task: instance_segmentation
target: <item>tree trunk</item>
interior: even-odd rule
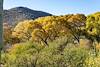
[[[3,0],[0,0],[0,51],[2,49],[3,43]]]
[[[1,60],[1,52],[3,44],[3,0],[0,0],[0,58]],[[0,66],[1,67],[2,67],[2,64],[0,60]]]

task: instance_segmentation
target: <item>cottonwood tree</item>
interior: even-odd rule
[[[81,24],[85,21],[84,18],[86,16],[79,14],[81,15],[73,15],[57,16],[52,16],[42,17],[35,20],[27,20],[23,22],[21,22],[18,24],[17,25],[14,29],[13,33],[12,34],[13,36],[18,38],[22,41],[32,40],[37,42],[44,43],[47,45],[48,45],[48,42],[51,41],[52,41],[58,38],[58,37],[67,36],[65,35],[69,36],[73,36],[79,40],[79,35],[77,35],[77,32],[80,33],[79,30],[80,26],[82,26]]]
[[[93,14],[92,14],[87,17],[86,28],[87,31],[90,36],[91,34],[91,37],[92,39],[98,41],[96,42],[100,42],[100,12],[98,12]]]
[[[65,25],[70,31],[70,35],[71,33],[73,37],[79,42],[80,36],[82,36],[83,32],[81,28],[85,26],[86,18],[87,17],[83,14],[78,14],[74,15],[71,15],[70,17],[70,14],[68,18],[66,16],[64,17],[68,19],[66,19],[65,20],[66,24]]]

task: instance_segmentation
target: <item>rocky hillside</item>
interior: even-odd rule
[[[35,19],[39,17],[48,16],[49,16],[53,15],[45,12],[33,10],[25,7],[16,7],[8,10],[4,10],[4,24],[6,22],[11,25],[13,25],[20,21],[22,21],[28,19]]]

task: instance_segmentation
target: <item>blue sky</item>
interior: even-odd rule
[[[100,11],[100,0],[4,0],[4,9],[9,9],[15,7],[22,6],[30,8],[34,10],[37,10],[46,12],[56,15],[73,14],[72,13],[76,14],[74,13],[81,13],[88,14],[93,13],[99,11]]]

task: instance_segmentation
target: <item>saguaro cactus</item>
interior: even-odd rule
[[[3,43],[3,0],[0,0],[0,51],[2,49]]]

